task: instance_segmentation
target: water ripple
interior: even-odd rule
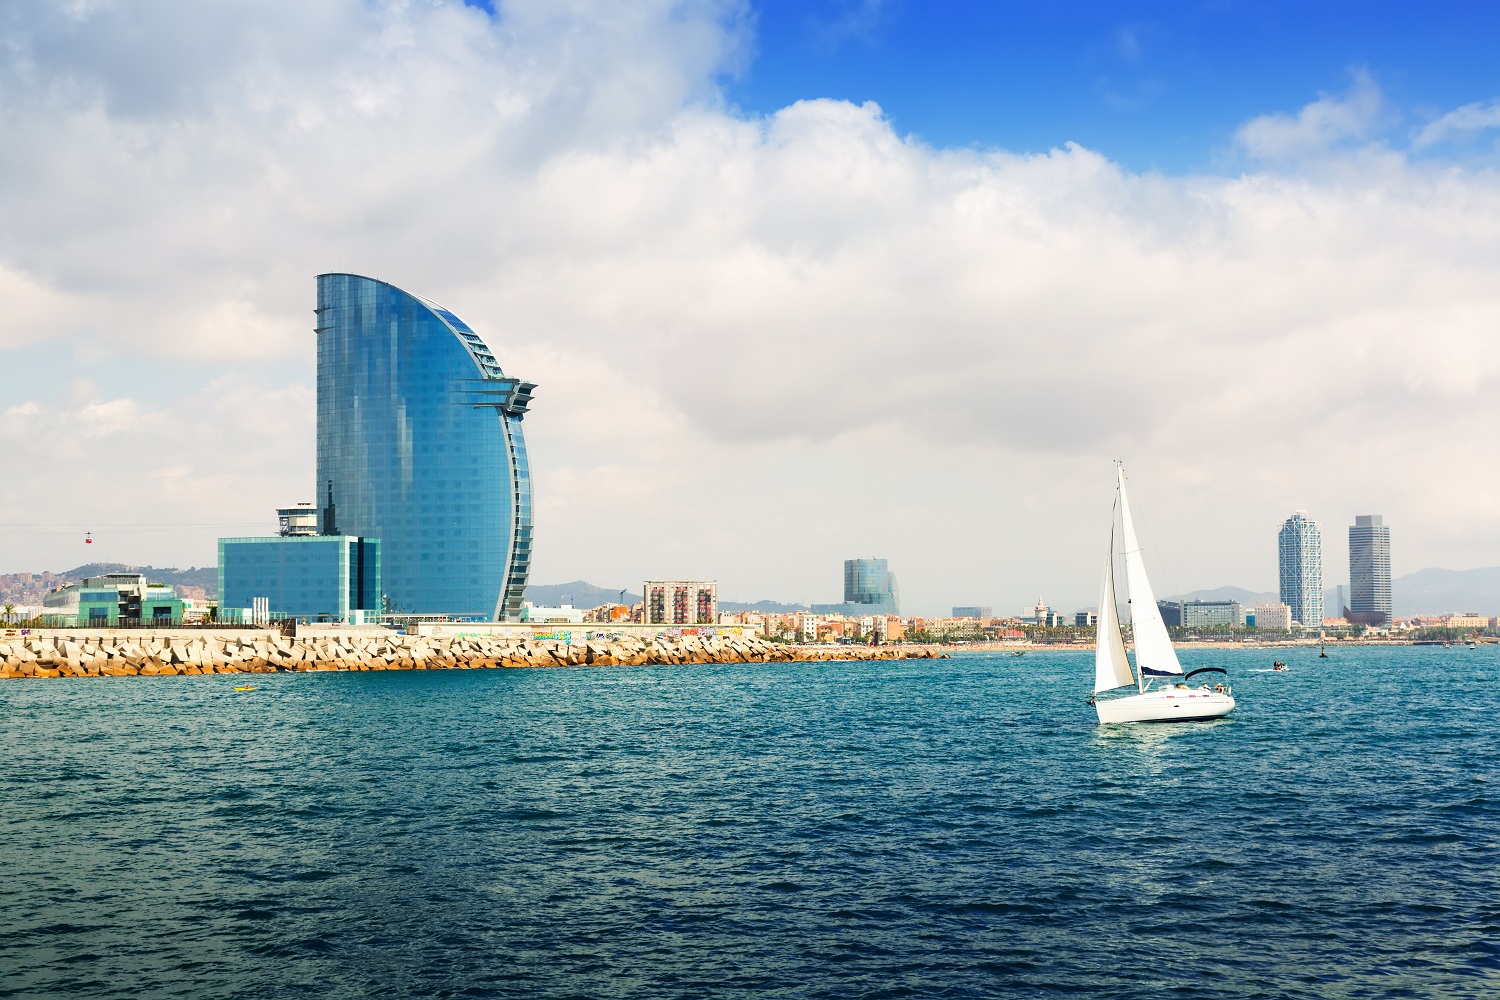
[[[1500,738],[1500,650],[1340,650],[1329,662],[1296,652],[1290,673],[1253,673],[1268,657],[1258,651],[1186,652],[1196,665],[1227,665],[1243,706],[1231,720],[1166,727],[1099,729],[1081,704],[1091,672],[1087,654],[965,655],[946,661],[590,670],[264,675],[253,695],[232,695],[233,677],[0,684],[6,752],[0,798],[0,996],[453,997],[944,997],[1056,995],[1205,998],[1500,995]]]

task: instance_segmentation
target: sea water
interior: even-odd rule
[[[936,661],[253,676],[254,692],[234,693],[243,675],[0,682],[0,993],[6,996],[923,997],[1003,996],[1218,997],[1500,996],[1500,648],[1452,648],[1279,650],[1291,670],[1271,673],[1271,650],[1183,651],[1187,664],[1227,666],[1240,707],[1228,721],[1100,728],[1085,701],[1093,672],[1090,653],[964,654]]]

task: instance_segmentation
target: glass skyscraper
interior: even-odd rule
[[[1351,620],[1366,625],[1385,626],[1391,623],[1392,605],[1390,554],[1390,528],[1384,524],[1382,515],[1358,515],[1353,526],[1349,526],[1350,596]]]
[[[894,573],[889,571],[887,559],[845,559],[844,564],[844,600],[842,604],[814,604],[812,608],[814,614],[843,614],[847,616],[858,616],[884,614],[899,615],[899,593]]]
[[[1280,600],[1290,608],[1292,620],[1308,627],[1321,627],[1323,618],[1321,534],[1317,523],[1308,518],[1305,511],[1296,511],[1282,524],[1279,533]]]
[[[535,385],[505,375],[487,343],[451,311],[381,281],[336,272],[317,276],[317,481],[320,532],[379,539],[386,611],[445,615],[473,619],[517,620],[529,569],[532,534],[531,482],[521,424]]]

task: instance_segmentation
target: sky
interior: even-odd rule
[[[1500,565],[1500,477],[1487,457],[1500,428],[1500,66],[1484,48],[1500,15],[1482,5],[1159,3],[1142,14],[1106,3],[651,2],[232,2],[213,5],[15,0],[0,18],[0,572],[67,568],[92,559],[159,565],[212,565],[218,535],[270,532],[276,507],[313,497],[315,274],[337,270],[373,275],[448,306],[488,339],[506,370],[540,384],[525,426],[537,493],[533,580],[636,587],[643,578],[714,577],[725,600],[838,601],[843,558],[887,557],[914,614],[979,603],[1016,614],[1041,596],[1057,608],[1092,605],[1108,538],[1114,459],[1125,460],[1159,593],[1229,585],[1274,590],[1277,524],[1297,508],[1323,524],[1327,585],[1347,580],[1346,527],[1357,513],[1383,513],[1393,529],[1393,571]]]

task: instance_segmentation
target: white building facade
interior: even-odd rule
[[[1291,609],[1285,603],[1276,603],[1255,607],[1253,611],[1255,618],[1255,628],[1263,630],[1286,631],[1290,630],[1292,619]]]

